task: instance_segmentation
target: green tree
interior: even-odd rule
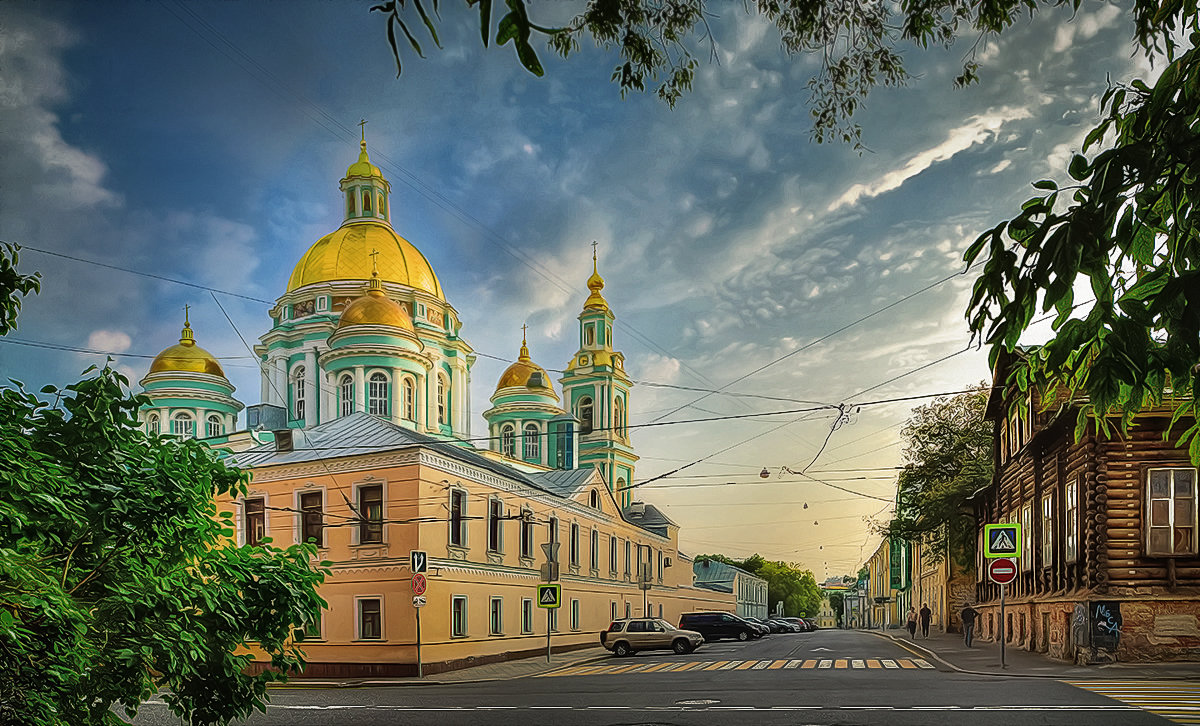
[[[1009,380],[1023,391],[1036,386],[1052,402],[1059,394],[1078,403],[1077,437],[1093,422],[1108,435],[1110,415],[1123,430],[1144,405],[1163,403],[1166,391],[1177,420],[1188,415],[1190,422],[1179,438],[1180,445],[1189,446],[1192,460],[1200,464],[1200,426],[1195,421],[1200,394],[1195,385],[1200,346],[1200,140],[1200,18],[1193,1],[1187,26],[1192,47],[1167,65],[1153,87],[1139,81],[1112,87],[1101,101],[1102,118],[1069,164],[1070,186],[1043,179],[1033,185],[1044,193],[1025,201],[1019,214],[980,236],[966,253],[966,261],[988,260],[975,284],[967,315],[973,334],[990,345],[993,365],[1001,352],[1014,352],[1038,311],[1057,311],[1051,341],[1015,356]],[[1085,313],[1075,314],[1088,300],[1076,303],[1075,290],[1086,284],[1095,299]]]
[[[990,484],[993,470],[992,451],[992,426],[983,418],[989,390],[982,387],[976,391],[938,399],[915,409],[901,431],[906,463],[899,475],[896,510],[883,532],[888,536],[926,545],[929,559],[937,562],[948,553],[953,553],[960,564],[969,565],[974,561],[975,521],[967,502],[968,497]]]
[[[831,592],[826,596],[835,615],[836,622],[838,627],[842,627],[843,619],[844,603],[845,593],[841,592]]]
[[[782,561],[769,561],[757,554],[740,561],[718,554],[697,556],[695,561],[714,560],[740,568],[765,580],[768,588],[768,609],[773,612],[776,604],[783,601],[785,614],[789,616],[813,616],[819,611],[822,595],[812,572]]]
[[[979,69],[975,54],[982,41],[1003,32],[1024,15],[1033,16],[1046,7],[1066,6],[1078,10],[1082,0],[929,0],[917,3],[836,2],[829,0],[758,0],[744,5],[746,12],[759,14],[777,28],[783,50],[790,55],[812,55],[818,59],[818,70],[809,83],[815,141],[840,140],[857,143],[862,133],[852,116],[876,86],[903,86],[913,78],[905,68],[902,48],[909,45],[950,47],[961,35],[972,43],[955,84],[964,86],[977,80]],[[611,76],[623,94],[651,89],[671,106],[690,89],[698,63],[693,43],[707,44],[709,58],[716,58],[717,41],[707,20],[713,16],[705,0],[588,0],[582,12],[561,27],[546,27],[531,20],[527,0],[505,0],[505,10],[498,10],[492,0],[464,0],[477,11],[482,44],[513,45],[519,61],[529,72],[540,77],[545,73],[530,38],[536,34],[546,40],[553,51],[566,58],[577,52],[586,40],[619,56]],[[1132,13],[1139,42],[1149,55],[1171,50],[1172,31],[1195,20],[1196,0],[1135,0]],[[439,2],[426,0],[389,0],[371,8],[387,15],[387,36],[400,74],[401,55],[398,39],[402,37],[419,57],[424,54],[417,36],[427,36],[440,47],[434,20]]]
[[[128,395],[126,379],[106,367],[61,390],[48,386],[37,396],[17,385],[0,390],[0,723],[79,726],[123,723],[112,708],[131,714],[160,687],[172,711],[191,724],[225,723],[266,707],[266,685],[304,664],[292,633],[314,621],[324,604],[315,591],[324,577],[312,547],[232,547],[232,513],[217,511],[214,496],[244,494],[248,474],[226,466],[216,453],[200,442],[146,434],[137,425],[137,411],[145,399]],[[244,672],[251,656],[238,651],[246,641],[257,641],[275,670],[256,675]],[[0,309],[28,289],[26,277],[8,275],[0,280]],[[0,260],[14,261],[11,248],[0,250]]]

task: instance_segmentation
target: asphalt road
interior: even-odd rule
[[[940,669],[892,642],[868,633],[835,630],[804,634],[774,635],[751,643],[713,642],[684,657],[656,651],[554,674],[499,682],[447,685],[326,689],[308,688],[274,688],[269,712],[251,717],[247,724],[367,726],[378,724],[429,725],[526,724],[604,725],[819,724],[968,724],[976,726],[991,724],[1071,724],[1136,726],[1171,723],[1136,706],[1052,679],[970,676]],[[146,703],[135,723],[141,726],[179,724],[158,700]]]

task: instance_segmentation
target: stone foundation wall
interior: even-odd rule
[[[1123,628],[1118,657],[1120,661],[1196,661],[1200,660],[1200,599],[1180,600],[1159,600],[1152,601],[1135,601],[1122,603]]]

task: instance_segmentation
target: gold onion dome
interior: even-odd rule
[[[586,300],[584,305],[585,309],[608,309],[608,304],[601,292],[605,285],[605,282],[598,272],[596,254],[594,249],[593,256],[593,272],[587,281],[587,286],[590,290],[590,294]]]
[[[523,333],[523,339],[518,360],[509,366],[500,377],[496,389],[497,393],[503,388],[516,387],[524,387],[541,390],[548,390],[553,394],[553,390],[549,383],[549,377],[544,369],[531,360],[525,338]],[[531,381],[535,374],[539,374],[537,380]]]
[[[403,329],[415,333],[411,319],[403,308],[384,293],[377,271],[372,273],[367,292],[349,303],[340,315],[338,326],[339,330],[352,325],[384,325]]]
[[[360,142],[360,154],[358,160],[348,167],[346,177],[377,177],[382,178],[381,170],[370,162],[367,152],[365,139]]]
[[[430,264],[417,248],[383,223],[368,221],[347,224],[316,242],[296,264],[287,286],[288,293],[310,284],[342,280],[348,281],[369,279],[372,274],[371,252],[377,249],[379,253],[377,265],[382,279],[423,291],[441,300],[445,300],[440,284]]]
[[[164,350],[152,361],[149,373],[181,372],[210,374],[224,378],[225,374],[215,356],[195,344],[193,332],[185,316],[185,324],[181,332],[179,343]]]

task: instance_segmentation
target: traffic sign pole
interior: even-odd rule
[[[1001,665],[1002,669],[1006,669],[1006,659],[1005,642],[1006,638],[1005,625],[1005,595],[1006,585],[1000,583],[1000,628],[999,632],[1000,636],[1000,649]]]
[[[421,608],[415,608],[416,614],[416,645],[417,667],[417,674],[418,678],[423,678],[423,666],[421,654],[421,621],[420,616]]]

